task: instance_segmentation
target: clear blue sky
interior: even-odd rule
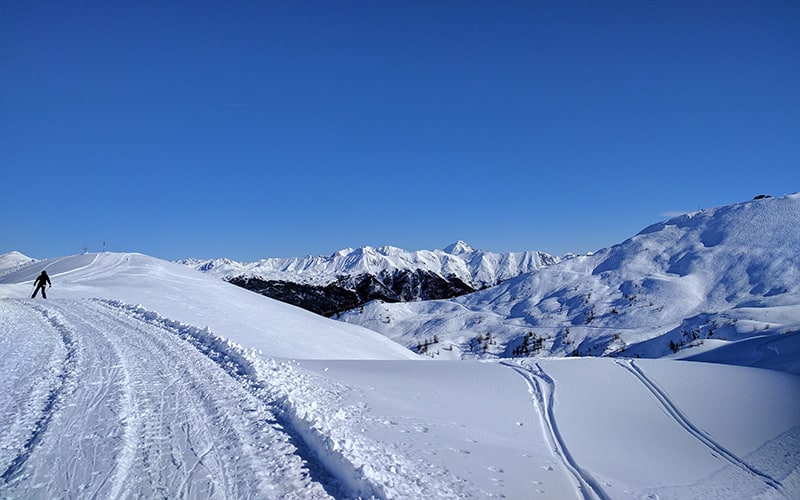
[[[141,252],[168,259],[224,256],[240,260],[328,253],[346,247],[393,245],[411,250],[440,248],[458,239],[492,251],[542,250],[555,254],[596,250],[619,242],[671,213],[744,201],[758,194],[782,195],[800,190],[800,1],[463,2],[449,1],[8,1],[0,4],[0,254],[14,249],[38,258],[102,250]]]

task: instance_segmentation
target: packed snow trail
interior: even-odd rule
[[[652,394],[655,400],[662,408],[666,414],[691,435],[707,447],[714,455],[718,456],[747,473],[759,478],[772,488],[781,490],[781,483],[769,475],[760,471],[727,449],[707,433],[695,425],[691,421],[671,399],[665,391],[661,388],[632,360],[615,360],[616,364],[630,373]]]
[[[559,430],[555,417],[554,410],[555,381],[536,363],[535,370],[531,367],[509,362],[500,363],[510,368],[523,377],[527,384],[534,403],[537,409],[544,436],[553,453],[563,464],[575,483],[577,496],[587,500],[597,498],[605,500],[607,496],[597,481],[592,477],[590,473],[579,466],[568,450]]]
[[[281,427],[272,410],[217,363],[165,328],[136,318],[122,309],[97,301],[51,301],[0,300],[0,317],[10,320],[2,332],[18,338],[0,338],[0,346],[12,351],[15,366],[4,364],[0,401],[3,422],[14,422],[4,432],[0,454],[0,496],[11,497],[203,497],[329,498],[329,494],[313,475],[321,473],[299,455],[292,436]],[[28,330],[20,325],[37,325]]]
[[[6,376],[2,377],[3,382],[2,393],[8,397],[3,403],[3,421],[7,423],[5,431],[10,438],[0,457],[0,480],[8,482],[15,478],[48,427],[53,413],[53,408],[60,400],[75,362],[75,343],[68,331],[61,331],[61,337],[55,336],[48,339],[35,337],[33,342],[22,343],[14,342],[12,336],[20,334],[25,335],[29,332],[12,331],[10,336],[2,338],[2,352],[7,353],[9,358],[17,361],[18,365],[14,367],[21,377],[17,379]],[[29,313],[27,319],[34,325],[38,319],[43,327],[56,326],[49,316],[31,311],[23,311]],[[38,357],[43,362],[41,371],[29,362]],[[24,313],[13,318],[26,317]],[[46,358],[40,355],[47,352]],[[14,384],[15,379],[21,383]]]

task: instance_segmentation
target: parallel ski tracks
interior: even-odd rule
[[[586,500],[595,499],[605,500],[609,498],[600,485],[589,472],[581,468],[569,451],[559,430],[554,411],[554,398],[556,387],[555,381],[544,371],[538,363],[533,367],[507,362],[500,363],[512,369],[524,378],[528,386],[535,406],[539,414],[539,419],[545,439],[554,456],[560,460],[572,479],[578,496]]]
[[[761,480],[772,488],[779,490],[783,487],[781,482],[751,465],[726,448],[707,433],[695,425],[661,387],[646,374],[643,369],[632,360],[615,360],[616,364],[632,375],[644,388],[651,393],[655,400],[664,412],[668,416],[678,425],[698,441],[707,447],[714,455],[718,456],[732,465]]]

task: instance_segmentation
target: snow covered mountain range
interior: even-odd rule
[[[452,358],[468,357],[559,356],[623,356],[660,357],[677,353],[702,359],[724,356],[724,349],[713,349],[729,342],[746,342],[752,344],[751,364],[780,353],[793,372],[800,373],[800,356],[785,356],[787,348],[796,353],[800,330],[800,194],[777,198],[767,198],[688,214],[653,225],[620,244],[588,256],[578,256],[475,293],[450,300],[396,304],[373,302],[363,308],[340,315],[341,319],[379,331],[410,348],[420,346],[430,355]]]
[[[386,246],[378,248],[367,247],[340,250],[329,256],[308,256],[300,258],[272,258],[250,263],[242,263],[223,258],[209,260],[187,259],[178,262],[184,265],[213,275],[250,290],[327,316],[354,308],[372,300],[381,300],[387,302],[402,302],[456,297],[556,263],[562,259],[542,252],[522,252],[496,253],[474,249],[461,240],[441,250],[407,251],[396,247]]]
[[[727,499],[731,498],[800,499],[800,359],[797,243],[800,197],[796,195],[704,211],[659,224],[595,256],[573,258],[458,299],[402,304],[371,303],[351,318],[373,318],[405,344],[428,335],[448,335],[453,351],[439,338],[440,357],[469,358],[470,350],[488,349],[484,360],[431,361],[369,329],[323,317],[250,292],[203,273],[145,255],[109,253],[77,255],[16,264],[0,280],[0,498],[10,498],[374,498]],[[30,299],[33,279],[45,268],[53,280],[47,300]],[[422,332],[407,339],[395,329],[399,322]],[[498,357],[526,344],[531,356]],[[467,337],[480,334],[483,344],[456,341],[460,331]],[[581,357],[543,356],[549,353],[571,354],[577,349]],[[662,344],[672,337],[677,353]]]

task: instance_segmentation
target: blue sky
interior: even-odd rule
[[[440,248],[460,238],[479,248],[496,251],[543,250],[554,254],[593,251],[619,242],[671,213],[744,201],[758,194],[784,195],[800,189],[800,1],[468,2],[425,1],[213,2],[9,1],[0,3],[0,253],[16,250],[37,258],[103,250],[141,252],[168,259],[224,256],[240,260],[328,253],[346,247],[393,245],[411,250]]]

